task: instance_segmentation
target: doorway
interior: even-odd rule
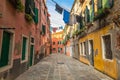
[[[34,45],[31,45],[30,48],[30,56],[29,65],[32,66],[33,64],[33,57],[34,49]]]
[[[94,65],[94,51],[93,44],[93,40],[89,40],[88,44],[89,42],[89,57],[90,63],[93,67]]]

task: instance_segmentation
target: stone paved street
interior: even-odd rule
[[[17,80],[114,80],[96,70],[93,68],[80,62],[77,60],[66,56],[62,54],[53,54],[49,56],[40,61],[37,65],[32,66],[29,70],[25,72],[16,79]]]

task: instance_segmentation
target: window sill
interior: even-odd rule
[[[113,59],[104,59],[104,61],[113,62]]]
[[[6,66],[0,68],[0,73],[10,69],[10,67],[11,69],[13,65],[11,63],[10,65],[6,65]]]
[[[24,63],[28,61],[26,58],[25,60],[21,60],[21,63]]]

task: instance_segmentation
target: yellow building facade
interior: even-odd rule
[[[72,22],[73,28],[72,32],[76,32],[74,36],[78,39],[79,39],[79,56],[78,56],[80,61],[86,64],[91,65],[96,69],[104,73],[117,80],[119,80],[120,79],[119,66],[120,68],[118,61],[119,63],[119,59],[114,56],[117,54],[118,57],[119,53],[116,53],[116,48],[115,49],[116,43],[115,44],[116,38],[116,23],[112,22],[113,15],[112,9],[114,12],[115,8],[117,12],[118,6],[120,4],[115,4],[120,2],[117,2],[117,0],[110,0],[112,1],[106,0],[75,0],[71,11],[71,15],[74,14],[76,19],[77,19],[76,15],[77,16],[81,17],[75,22],[76,23]],[[77,27],[75,26],[76,24],[77,26]],[[118,32],[120,31],[119,29]],[[118,44],[120,43],[119,41]],[[73,19],[72,17],[71,19]]]

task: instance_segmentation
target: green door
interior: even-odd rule
[[[31,45],[30,50],[30,63],[29,61],[30,65],[31,67],[33,63],[33,55],[34,49],[34,45]]]
[[[4,31],[3,34],[3,39],[2,37],[3,41],[2,39],[2,45],[0,59],[0,67],[4,67],[4,66],[8,65],[9,55],[10,41],[10,33]]]

